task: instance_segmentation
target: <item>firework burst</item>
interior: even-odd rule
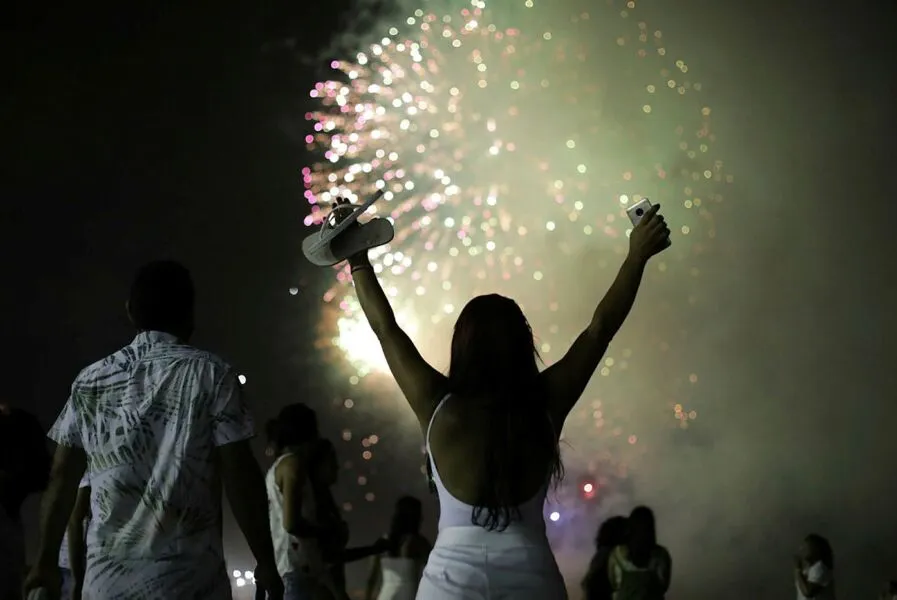
[[[371,252],[371,259],[401,323],[426,355],[445,360],[450,324],[466,301],[477,294],[496,292],[518,298],[534,325],[546,363],[558,358],[578,329],[564,315],[583,315],[581,303],[594,304],[594,291],[581,301],[575,298],[583,267],[615,269],[626,250],[629,225],[623,208],[643,196],[663,202],[669,222],[676,224],[673,247],[663,257],[659,267],[696,272],[692,262],[716,234],[711,207],[720,201],[728,177],[715,153],[710,110],[700,99],[701,85],[693,80],[687,64],[668,53],[662,33],[637,18],[634,3],[574,9],[559,2],[537,6],[530,0],[496,10],[477,0],[469,4],[418,10],[350,60],[333,60],[334,76],[310,91],[321,107],[307,116],[315,128],[305,141],[322,160],[302,173],[311,210],[306,225],[320,224],[333,198],[342,196],[356,201],[382,188],[387,194],[368,212],[393,219],[397,232],[394,242]],[[341,269],[326,298],[323,340],[340,349],[352,367],[353,381],[385,369],[385,361],[350,288],[348,270]],[[584,402],[570,424],[602,427],[611,416],[600,399]],[[625,368],[630,350],[602,365],[601,376]],[[625,446],[634,445],[637,437],[615,426]],[[693,414],[679,404],[676,419]]]

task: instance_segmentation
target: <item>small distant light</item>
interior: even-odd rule
[[[593,484],[589,483],[587,483],[583,485],[583,491],[588,494],[592,492],[594,488]]]
[[[252,571],[247,571],[244,573],[244,577],[249,581],[254,581],[254,572]]]
[[[236,580],[236,578],[240,578],[242,576],[242,572],[238,570],[234,570],[233,572],[233,576]]]
[[[557,511],[550,513],[549,517],[552,522],[556,522],[560,519],[560,515]]]
[[[236,586],[239,587],[244,587],[246,584],[246,580],[242,578],[237,578],[236,582]]]
[[[247,379],[244,375],[240,374],[242,375],[238,375],[238,380],[240,384],[245,384],[247,380]],[[235,575],[235,577],[239,577],[239,575]],[[237,572],[236,572],[234,573],[239,573]]]
[[[291,287],[289,290],[290,295],[294,295],[293,296],[297,295],[299,291],[298,287]]]

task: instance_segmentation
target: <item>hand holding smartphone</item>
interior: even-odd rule
[[[648,198],[644,198],[626,209],[627,214],[633,226],[637,226],[653,206]]]
[[[626,212],[633,226],[637,227],[641,222],[650,212],[655,207],[648,198],[643,198],[635,204],[627,208]],[[671,242],[668,230],[667,231],[665,242],[661,249],[662,250],[671,246]],[[662,217],[660,217],[662,224],[666,227]]]

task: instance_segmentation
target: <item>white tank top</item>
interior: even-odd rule
[[[453,496],[446,488],[439,474],[435,459],[430,444],[430,431],[437,414],[451,395],[446,395],[437,405],[430,419],[425,435],[426,448],[431,466],[433,481],[436,487],[440,506],[440,514],[438,524],[439,532],[448,527],[471,526],[474,506],[465,503]],[[512,514],[510,523],[506,524],[509,529],[514,529],[519,525],[542,534],[546,533],[543,510],[548,487],[544,487],[530,499],[517,507],[519,511],[519,517]],[[484,521],[485,515],[481,515],[480,521]]]
[[[315,575],[325,567],[316,541],[309,539],[300,539],[288,533],[284,526],[283,495],[276,482],[276,469],[283,459],[292,455],[288,453],[278,457],[268,471],[266,477],[266,485],[269,502],[269,517],[277,568],[281,576],[291,572],[299,572],[311,575]],[[303,517],[308,518],[313,512],[313,497],[310,484],[306,483],[303,490],[302,507]]]

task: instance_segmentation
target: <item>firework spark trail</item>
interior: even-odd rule
[[[657,267],[696,278],[698,259],[716,234],[711,209],[730,179],[714,152],[709,108],[700,102],[700,84],[692,81],[687,64],[668,55],[662,34],[636,18],[634,4],[570,10],[524,2],[497,12],[475,0],[472,4],[417,11],[351,60],[333,61],[334,78],[317,84],[311,93],[321,108],[307,116],[316,130],[305,141],[323,160],[302,172],[311,211],[305,224],[320,223],[335,196],[357,200],[385,188],[385,198],[368,212],[392,218],[398,231],[394,242],[371,253],[374,266],[402,324],[426,355],[443,358],[455,314],[471,296],[494,291],[517,298],[534,325],[546,363],[555,360],[577,332],[568,315],[584,314],[575,297],[586,261],[602,250],[589,269],[615,269],[626,248],[629,227],[623,207],[643,196],[662,200],[669,221],[677,224],[673,248],[662,256]],[[348,284],[349,272],[343,268],[326,296],[323,343],[334,342],[350,363],[354,382],[385,369],[385,361]],[[628,414],[607,408],[614,389],[605,378],[626,369],[633,352],[627,348],[601,365],[603,396],[586,398],[568,423],[567,432],[609,431],[626,447],[634,445],[638,437],[623,429]],[[691,376],[675,372],[668,389],[641,389],[646,396],[663,398],[683,428],[696,414],[682,404]],[[610,455],[587,461],[591,472],[610,462],[625,476],[626,465]],[[669,332],[645,330],[639,335],[665,351]]]

